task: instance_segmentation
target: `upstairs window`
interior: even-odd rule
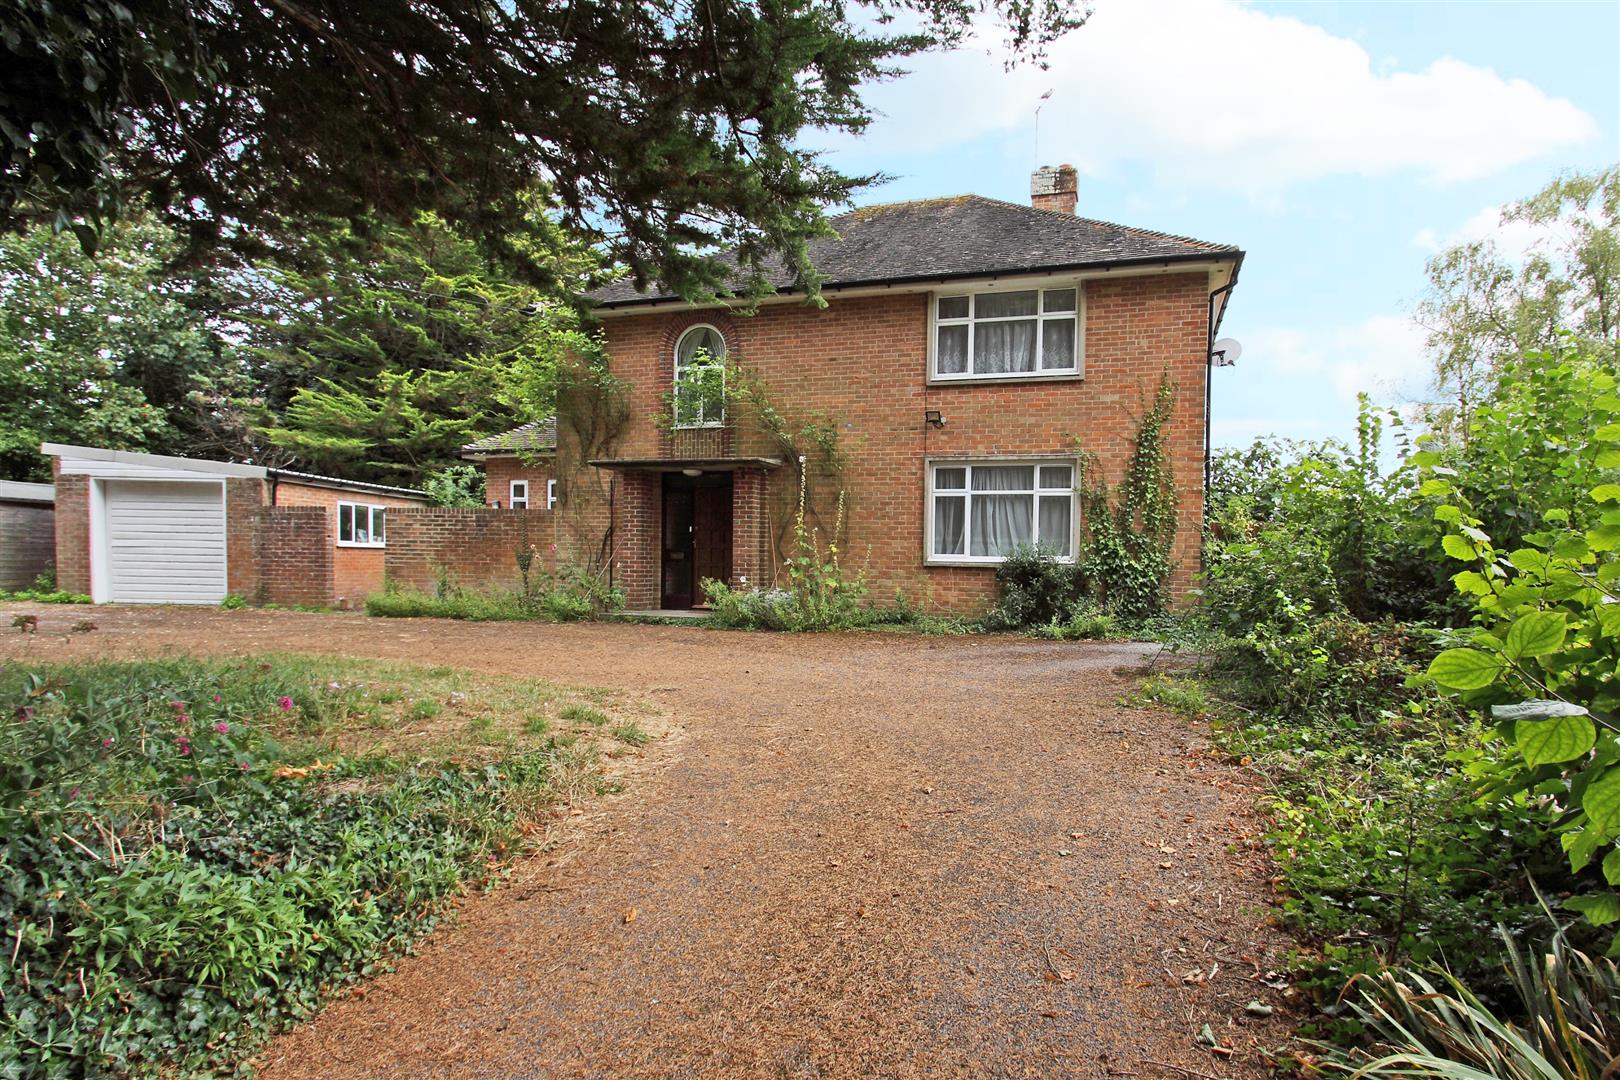
[[[718,329],[701,323],[686,330],[677,342],[675,353],[673,399],[674,421],[675,427],[716,427],[724,424],[725,373],[726,343]]]
[[[384,506],[360,503],[339,502],[337,506],[338,524],[337,542],[339,546],[352,547],[385,547],[385,522],[386,510]]]
[[[936,296],[933,376],[935,380],[1020,378],[1079,374],[1079,289],[1063,288]]]

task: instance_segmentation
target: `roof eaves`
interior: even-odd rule
[[[1113,268],[1231,260],[1240,264],[1245,253],[1237,247],[1222,247],[1205,251],[1161,254],[1066,263],[1042,264],[1017,268],[981,269],[940,274],[927,274],[829,282],[822,286],[822,292],[834,292],[845,289],[955,281],[983,278],[1070,272]],[[686,302],[675,294],[660,294],[655,296],[636,297],[600,302],[593,306],[598,310],[635,306],[657,306]],[[791,296],[803,291],[795,286],[781,286],[776,291],[777,296]],[[718,301],[696,305],[708,308],[726,302],[726,297]]]

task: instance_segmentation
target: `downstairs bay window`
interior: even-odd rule
[[[1073,558],[1075,523],[1074,466],[1072,462],[936,462],[929,464],[928,517],[928,562],[997,564],[1017,548],[1038,546],[1062,561]]]

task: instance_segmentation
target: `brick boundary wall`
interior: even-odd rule
[[[54,560],[54,508],[50,503],[0,502],[0,589],[31,589],[36,578]]]
[[[331,517],[324,508],[316,506],[280,506],[255,508],[242,532],[250,536],[256,571],[256,587],[247,598],[256,603],[291,605],[326,606],[333,602],[333,558],[335,550],[331,533]]]
[[[441,578],[456,586],[476,590],[516,592],[522,587],[516,552],[526,543],[536,549],[532,570],[552,570],[556,566],[554,515],[544,510],[515,511],[507,509],[434,507],[389,510],[384,576],[389,586],[434,593]]]

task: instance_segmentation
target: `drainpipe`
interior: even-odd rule
[[[1208,336],[1206,347],[1205,380],[1204,480],[1203,513],[1207,523],[1208,503],[1208,494],[1212,473],[1211,463],[1212,459],[1211,441],[1212,425],[1212,393],[1213,347],[1218,335],[1219,323],[1216,313],[1217,301],[1226,296],[1234,289],[1238,279],[1235,271],[1232,279],[1225,285],[1213,291],[1209,297]],[[1224,318],[1225,309],[1223,304],[1219,318]]]

